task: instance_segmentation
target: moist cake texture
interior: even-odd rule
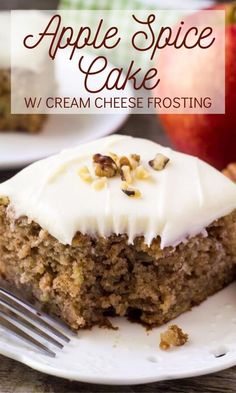
[[[48,311],[57,315],[75,329],[107,324],[110,316],[126,316],[150,326],[161,325],[194,306],[235,279],[236,251],[236,187],[232,182],[210,166],[192,157],[178,153],[149,141],[123,136],[112,136],[63,152],[58,155],[31,165],[10,180],[0,185],[1,204],[0,213],[0,269],[2,278],[12,286],[16,286],[42,303]]]

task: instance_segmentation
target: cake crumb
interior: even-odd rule
[[[9,202],[9,199],[6,197],[0,197],[0,205],[7,206]]]
[[[185,344],[188,340],[188,334],[184,333],[180,327],[176,325],[170,325],[167,330],[160,334],[160,343],[159,345],[160,349],[165,350],[169,349],[172,346],[181,346]]]

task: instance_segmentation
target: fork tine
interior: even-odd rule
[[[12,320],[19,323],[28,329],[50,342],[56,346],[61,349],[63,348],[63,345],[45,332],[20,315],[13,311],[14,310],[12,306],[7,302],[1,299],[0,300],[0,306],[1,304],[0,311],[3,308],[4,313]]]
[[[45,353],[51,357],[55,357],[56,355],[54,352],[49,349],[44,345],[32,337],[9,321],[8,320],[2,312],[0,310],[0,325],[1,325],[5,328],[12,333],[13,333],[18,337],[28,343],[29,343],[38,349],[42,352]]]
[[[8,291],[3,288],[0,288],[0,293],[2,298],[7,302],[10,300],[12,305],[14,309],[36,322],[43,327],[47,329],[56,336],[62,340],[68,343],[70,339],[53,326],[48,323],[45,319],[43,319],[44,314],[34,308],[30,303],[26,303],[26,302],[20,299],[12,293]]]
[[[59,329],[63,329],[64,332],[68,332],[68,334],[76,335],[64,322],[57,317],[55,316],[52,317],[46,313],[45,313],[39,309],[36,305],[33,305],[26,300],[21,298],[14,293],[2,287],[0,287],[0,293],[3,293],[10,298],[17,301],[25,307],[32,311],[37,315],[43,318],[44,318],[45,321],[55,323],[58,328]]]

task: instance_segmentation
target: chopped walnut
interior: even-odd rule
[[[131,170],[132,168],[131,164],[129,160],[126,156],[123,156],[119,158],[119,167],[122,168],[124,166],[128,166]]]
[[[93,157],[93,161],[95,165],[95,172],[96,176],[101,177],[106,177],[110,178],[115,176],[117,173],[117,166],[114,160],[109,156],[99,154],[95,154]]]
[[[82,167],[78,170],[78,174],[83,181],[90,183],[92,182],[92,177],[90,173],[88,168],[85,166],[83,167]]]
[[[154,159],[149,161],[149,165],[155,170],[159,171],[164,169],[169,161],[169,158],[164,155],[160,153],[157,153]]]
[[[141,196],[141,192],[137,189],[131,188],[127,182],[122,182],[121,187],[122,192],[124,192],[127,196],[135,198],[140,198]]]
[[[234,182],[236,183],[236,162],[230,164],[221,172],[229,178]]]
[[[121,175],[121,179],[122,181],[126,181],[129,184],[133,183],[132,182],[132,177],[130,167],[126,165],[125,165],[121,167],[120,171]]]
[[[94,189],[98,191],[103,189],[107,184],[107,179],[106,177],[102,177],[98,179],[93,181],[92,185]]]
[[[151,172],[141,164],[141,157],[137,154],[130,154],[128,157],[124,155],[120,156],[110,151],[106,156],[98,153],[93,155],[93,160],[95,176],[92,177],[87,167],[82,167],[78,172],[81,177],[84,181],[91,182],[94,189],[99,190],[103,189],[107,184],[107,178],[111,178],[120,175],[122,182],[121,189],[127,196],[131,197],[140,198],[142,193],[138,189],[130,187],[130,184],[132,184],[133,180],[145,180],[151,178]],[[153,160],[149,161],[149,165],[156,170],[160,170],[164,168],[168,162],[170,160],[162,154],[157,154]]]
[[[172,346],[181,346],[185,344],[188,340],[188,334],[184,333],[181,328],[176,325],[172,325],[168,327],[168,328],[165,332],[161,333],[160,338],[161,338],[160,343],[159,345],[160,349],[165,350],[169,349]]]
[[[136,168],[135,173],[135,175],[137,179],[141,180],[145,180],[150,178],[150,173],[141,165],[140,165]]]
[[[116,163],[117,167],[119,166],[119,158],[117,154],[111,152],[107,154],[112,158],[115,163]]]
[[[130,161],[132,168],[132,169],[136,169],[137,165],[138,166],[140,162],[140,155],[136,154],[131,154],[130,157]]]

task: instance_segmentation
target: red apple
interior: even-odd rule
[[[183,152],[197,156],[211,164],[219,169],[223,168],[230,162],[236,161],[236,3],[228,3],[225,5],[218,5],[210,9],[226,9],[226,30],[225,43],[226,47],[225,72],[226,77],[225,82],[225,91],[226,95],[225,104],[225,114],[160,114],[161,121],[175,148]],[[197,70],[193,67],[188,69],[188,75],[185,75],[186,78],[195,78]],[[175,71],[182,67],[180,55],[175,64]],[[212,84],[218,78],[214,73],[214,64],[212,64]],[[168,85],[168,71],[164,77],[165,84]],[[202,78],[209,78],[209,72],[206,72],[207,76],[202,75]],[[205,68],[209,71],[209,63]],[[180,83],[176,77],[176,84]],[[170,82],[173,83],[173,77]]]

